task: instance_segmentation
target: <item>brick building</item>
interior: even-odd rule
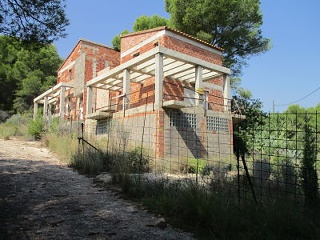
[[[57,85],[34,99],[35,114],[39,104],[43,104],[44,116],[52,114],[66,120],[71,119],[84,121],[86,132],[91,136],[97,136],[112,135],[114,139],[121,137],[126,146],[144,144],[155,158],[173,157],[177,152],[181,157],[204,158],[223,158],[232,155],[232,115],[230,111],[230,70],[222,66],[222,49],[165,26],[153,29],[128,34],[121,37],[121,53],[106,46],[85,40],[80,40],[62,65],[58,72]],[[116,128],[123,129],[123,136],[117,136]]]

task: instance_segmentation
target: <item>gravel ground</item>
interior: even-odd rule
[[[94,184],[94,179],[81,175],[69,168],[52,154],[38,142],[31,142],[15,140],[0,140],[0,239],[132,239],[193,239],[191,234],[173,228],[166,223],[164,219],[151,214],[131,202],[117,197],[115,192],[105,190]]]

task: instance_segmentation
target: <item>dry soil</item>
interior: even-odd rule
[[[0,239],[140,239],[192,239],[192,235],[174,228],[167,224],[164,219],[149,213],[133,203],[118,197],[114,191],[109,191],[94,184],[94,179],[81,175],[69,168],[38,142],[15,140],[0,140]]]

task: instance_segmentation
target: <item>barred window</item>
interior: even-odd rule
[[[96,130],[96,135],[100,135],[107,134],[109,131],[111,124],[111,119],[108,119],[104,120],[99,120],[97,121]]]
[[[185,113],[178,111],[170,111],[170,116],[169,114],[170,120],[170,126],[180,127],[185,128],[189,128],[196,129],[197,125],[197,119],[196,114]]]
[[[229,122],[227,118],[216,117],[212,116],[207,116],[207,130],[211,130],[225,132],[229,132]]]

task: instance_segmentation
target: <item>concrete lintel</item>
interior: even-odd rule
[[[130,68],[139,64],[145,61],[150,59],[159,51],[158,47],[156,47],[143,54],[140,55],[120,65],[112,69],[111,70],[99,75],[93,79],[87,82],[87,86],[91,86],[95,84],[105,80],[113,76],[120,74],[125,69],[130,69]]]
[[[44,97],[49,96],[52,94],[53,94],[60,90],[60,88],[65,87],[69,88],[73,88],[73,84],[68,83],[64,82],[62,82],[49,89],[45,92],[38,96],[39,97],[34,98],[33,103],[38,102],[44,99]]]
[[[186,62],[186,63],[190,63],[196,65],[200,65],[205,68],[212,69],[210,70],[216,71],[220,73],[224,73],[229,74],[231,73],[230,69],[227,68],[213,63],[208,62],[198,58],[182,53],[176,51],[160,46],[158,46],[160,52],[167,56],[174,58],[175,58],[180,61],[182,60]]]

